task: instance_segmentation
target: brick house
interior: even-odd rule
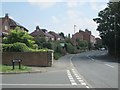
[[[45,37],[47,41],[50,40],[54,40],[54,36],[48,32],[47,31],[46,29],[40,29],[39,26],[36,26],[36,30],[35,30],[31,33],[30,34],[31,36],[36,37]]]
[[[86,31],[79,30],[79,32],[78,32],[73,35],[72,36],[72,40],[73,44],[77,45],[76,44],[76,41],[74,40],[79,39],[84,40],[88,42],[89,43],[91,43],[94,48],[94,44],[96,43],[95,35],[94,37],[91,33],[92,32],[86,29],[84,30]]]
[[[28,32],[28,29],[27,29],[23,26],[18,23],[9,17],[8,14],[5,14],[5,17],[1,17],[0,20],[0,36],[4,35],[9,33],[11,29],[15,29],[16,27],[20,27],[20,29],[21,29]]]
[[[85,40],[84,39],[84,31],[80,30],[78,31],[80,32],[78,32],[73,35],[72,34],[72,39],[71,40],[73,43],[73,45],[77,45],[76,40],[77,39]]]

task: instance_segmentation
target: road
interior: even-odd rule
[[[80,54],[78,54],[72,58],[72,62],[75,67],[78,71],[93,88],[118,88],[118,63],[116,62],[115,61],[112,57],[108,57],[106,56],[107,52],[108,51],[89,51],[91,52],[87,52]]]
[[[49,68],[48,68],[47,72],[41,73],[30,73],[18,74],[2,75],[2,83],[3,83],[2,87],[5,88],[44,88],[118,88],[118,63],[114,61],[115,60],[109,57],[106,57],[107,51],[89,51],[87,52],[86,52],[78,54],[72,54],[64,56],[54,63],[53,67]]]

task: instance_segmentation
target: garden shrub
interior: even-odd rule
[[[73,45],[70,43],[66,43],[66,51],[71,54],[73,54],[75,50]]]
[[[18,43],[10,44],[4,44],[2,45],[3,51],[4,52],[25,52],[29,50],[29,48],[25,45],[27,44],[16,42]]]

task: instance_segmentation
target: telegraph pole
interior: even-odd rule
[[[76,25],[74,25],[74,44],[76,47],[76,38],[75,33]]]

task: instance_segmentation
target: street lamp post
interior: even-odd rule
[[[76,38],[75,33],[76,25],[74,25],[74,44],[76,47]]]

